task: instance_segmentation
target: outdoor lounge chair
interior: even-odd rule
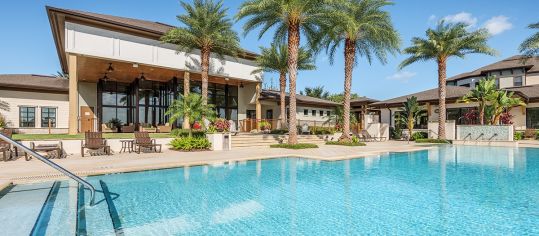
[[[172,125],[171,127],[170,123],[165,123],[165,125],[158,125],[157,128],[157,132],[160,133],[170,133],[172,129]]]
[[[386,139],[386,137],[379,137],[371,136],[368,132],[367,130],[361,130],[359,134],[361,138],[362,137],[363,137],[363,141],[367,142],[370,141],[385,141]]]
[[[47,153],[47,158],[55,158],[53,157],[59,158],[63,158],[65,157],[63,148],[63,144],[61,140],[56,144],[43,144],[35,145],[35,143],[34,142],[30,142],[30,149],[34,151],[35,152],[43,152]],[[28,161],[32,157],[28,158],[27,156],[26,160]],[[55,155],[53,154],[50,153],[55,153]]]
[[[306,135],[310,134],[309,126],[305,123],[301,126],[301,132],[299,133],[304,134],[308,134]]]
[[[142,148],[149,148],[155,151],[156,152],[161,152],[162,150],[162,145],[160,144],[156,144],[156,140],[151,138],[150,137],[148,132],[135,132],[134,135],[135,135],[134,148],[135,152],[139,154],[140,154]],[[157,147],[159,147],[159,151],[157,151]]]
[[[239,132],[238,128],[237,130],[236,123],[232,120],[227,121],[229,122],[229,131],[232,135],[236,136],[234,135],[237,135]]]
[[[2,139],[0,139],[0,153],[2,153],[4,162],[5,161],[7,161],[11,159],[11,144],[7,142]],[[0,132],[9,138],[13,137],[12,136],[12,130],[10,129],[5,129],[1,131]]]
[[[156,133],[157,132],[157,128],[150,124],[141,123],[140,128],[139,127],[140,132]]]
[[[130,125],[125,125],[121,127],[121,132],[124,133],[133,133],[135,130],[135,125],[132,123],[128,124]]]
[[[114,129],[110,128],[105,124],[102,124],[101,126],[102,132],[107,133],[113,133],[114,131]]]
[[[103,138],[101,132],[86,132],[85,135],[85,140],[81,141],[81,156],[84,157],[84,151],[85,149],[94,150],[98,150],[102,149],[105,154],[110,155],[111,153],[110,146],[107,145],[106,139]]]

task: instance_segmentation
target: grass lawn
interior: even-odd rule
[[[366,146],[366,144],[361,142],[345,142],[333,141],[330,141],[326,142],[326,145],[333,145],[350,146]]]
[[[304,149],[313,148],[317,148],[319,147],[315,144],[307,143],[301,143],[297,144],[274,144],[270,145],[270,148],[277,148],[294,149]]]
[[[414,141],[417,143],[429,143],[434,144],[432,143],[437,144],[450,144],[451,142],[451,141],[443,139],[418,139]]]
[[[69,135],[67,134],[13,134],[13,139],[18,140],[36,141],[43,140],[80,140],[84,139],[84,134]],[[107,139],[134,139],[134,133],[103,133],[103,137]],[[150,137],[155,138],[172,138],[175,137],[168,133],[150,133]]]

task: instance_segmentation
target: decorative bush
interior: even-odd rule
[[[349,142],[332,141],[328,141],[327,140],[326,145],[333,145],[350,146],[366,146],[366,144],[361,142],[353,142],[355,141]]]
[[[0,128],[4,128],[7,127],[7,122],[5,118],[1,113],[0,116]]]
[[[412,134],[411,139],[412,140],[416,140],[423,139],[427,138],[428,134],[425,132],[416,132]]]
[[[537,131],[536,134],[535,139],[539,140],[539,131]]]
[[[261,121],[258,123],[261,130],[270,130],[271,128],[271,123],[270,123],[267,121]]]
[[[218,132],[229,131],[230,125],[230,123],[225,119],[221,118],[217,118],[213,123],[213,125]]]
[[[315,144],[307,143],[301,143],[297,144],[274,144],[270,145],[270,148],[277,148],[294,149],[306,149],[313,148],[317,148],[319,147]]]
[[[276,130],[272,130],[271,129],[270,134],[280,134],[280,135],[288,133],[288,129],[274,129]]]
[[[187,129],[174,129],[171,131],[171,135],[173,136],[180,137],[188,137],[189,135],[189,130]],[[205,137],[205,132],[200,130],[196,131],[193,131],[192,133],[193,137]]]
[[[515,141],[522,140],[524,137],[524,132],[515,132],[514,135],[514,139]]]
[[[317,135],[323,135],[334,134],[335,132],[335,128],[327,127],[310,127],[311,133]]]
[[[177,138],[171,141],[170,145],[171,145],[173,149],[177,150],[188,151],[209,150],[211,146],[211,144],[207,138],[203,137],[183,137],[181,138]]]
[[[391,137],[389,138],[396,140],[400,140],[402,137],[402,129],[398,128],[390,127],[390,135]]]
[[[451,142],[450,140],[440,139],[430,139],[424,138],[426,139],[418,139],[414,141],[417,143],[437,143],[446,144],[450,144]]]

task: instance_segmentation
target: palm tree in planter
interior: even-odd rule
[[[528,38],[520,45],[519,50],[523,54],[528,57],[539,56],[539,32],[537,32]],[[528,27],[531,29],[534,29],[539,31],[539,22],[538,22],[534,24],[530,24]]]
[[[317,30],[321,23],[326,0],[249,0],[242,3],[236,18],[239,20],[248,18],[243,27],[245,34],[261,26],[259,37],[260,38],[271,28],[276,28],[274,36],[274,41],[283,43],[287,41],[289,55],[288,58],[290,119],[289,122],[289,144],[297,144],[297,131],[295,128],[297,123],[296,116],[296,85],[301,34],[307,37],[309,42],[315,42],[314,38],[318,36]]]
[[[428,29],[426,32],[427,39],[416,37],[412,38],[412,46],[403,50],[407,54],[411,55],[400,64],[401,69],[416,62],[423,61],[434,60],[437,62],[438,70],[439,118],[438,137],[445,140],[446,105],[445,101],[446,95],[446,68],[448,59],[454,57],[464,58],[468,54],[477,53],[489,55],[495,55],[496,51],[487,45],[487,40],[490,34],[484,29],[468,32],[467,25],[462,23],[452,24],[440,21],[435,29]]]
[[[184,26],[172,29],[165,34],[161,39],[162,42],[176,44],[178,48],[178,52],[191,52],[195,50],[200,50],[201,65],[202,91],[203,104],[207,104],[208,90],[208,78],[210,63],[210,57],[212,53],[223,59],[225,55],[236,57],[240,50],[239,42],[239,38],[236,32],[232,30],[232,21],[228,18],[226,13],[228,9],[223,7],[223,1],[214,2],[213,0],[194,0],[192,5],[182,1],[181,5],[187,13],[184,15],[178,15],[177,18]]]
[[[350,107],[352,80],[353,69],[357,62],[356,57],[365,57],[368,63],[375,57],[385,65],[388,52],[393,54],[399,51],[400,42],[400,38],[393,26],[391,20],[389,13],[381,9],[382,7],[393,4],[389,1],[385,0],[345,0],[341,1],[333,1],[323,17],[327,22],[322,25],[320,47],[325,48],[327,53],[329,53],[330,63],[333,64],[335,52],[340,46],[344,45],[344,51],[345,67],[343,112],[344,116],[343,131],[340,141],[350,141]]]
[[[497,92],[496,87],[495,80],[492,76],[488,78],[480,80],[477,86],[462,98],[457,101],[463,103],[478,102],[479,121],[482,126],[485,122],[485,116],[486,108],[493,95],[493,94]]]
[[[205,104],[202,96],[195,93],[191,93],[187,96],[180,95],[179,99],[173,101],[167,110],[165,114],[169,116],[169,122],[172,123],[179,119],[186,118],[190,121],[189,128],[189,137],[192,137],[192,129],[193,125],[197,120],[199,121],[205,118],[212,118],[216,116],[215,107],[211,104]]]
[[[408,130],[408,141],[411,139],[413,131],[416,121],[420,119],[420,117],[424,115],[425,114],[425,110],[420,106],[417,100],[417,97],[413,96],[409,98],[407,98],[407,101],[403,103],[402,113],[403,113],[399,118],[399,122],[402,124],[406,124],[406,126]]]
[[[288,48],[286,44],[279,44],[273,43],[270,48],[260,47],[261,51],[260,55],[256,60],[259,69],[253,71],[252,73],[269,72],[279,73],[280,102],[280,127],[283,127],[286,122],[286,76],[288,72]],[[299,48],[298,59],[297,64],[298,70],[312,70],[316,69],[311,53],[304,48]]]

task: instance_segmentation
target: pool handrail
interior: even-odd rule
[[[21,149],[28,154],[32,156],[60,172],[75,181],[84,186],[90,190],[90,206],[93,206],[95,202],[95,189],[93,185],[76,175],[66,169],[44,157],[41,155],[30,149],[21,143],[17,142],[0,132],[0,139],[1,139]]]

